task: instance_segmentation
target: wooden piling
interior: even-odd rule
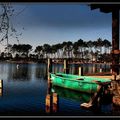
[[[48,113],[57,112],[58,110],[59,103],[57,102],[59,102],[59,98],[57,93],[50,93],[52,94],[47,94],[46,97],[45,106],[46,104],[46,113]]]
[[[48,81],[47,90],[47,94],[51,94],[51,91],[52,85],[51,81],[52,80]]]
[[[3,88],[3,80],[0,80],[0,89]]]
[[[63,68],[64,73],[68,74],[69,72],[68,60],[66,59],[64,59],[64,70]]]
[[[51,113],[52,111],[52,96],[49,94],[47,94],[46,97],[45,106],[46,104],[46,113]]]
[[[0,96],[4,95],[3,94],[3,90],[1,88],[0,90]]]
[[[78,72],[79,76],[83,76],[83,67],[79,67],[78,69],[79,69],[78,71],[79,73]]]
[[[92,71],[94,74],[96,70],[95,66],[93,66]]]
[[[119,61],[119,53],[117,53],[115,52],[119,50],[119,10],[117,9],[113,11],[112,12],[112,66],[113,74],[118,75],[119,73],[119,65],[118,67]]]
[[[110,73],[112,74],[112,69],[110,69]]]
[[[52,59],[48,58],[48,60],[47,71],[48,83],[47,94],[50,94],[51,92],[52,83],[51,82],[50,73],[52,73]]]
[[[3,80],[0,80],[0,96],[4,95],[3,94]]]
[[[48,82],[50,82],[50,74],[52,71],[52,59],[48,58],[48,63],[47,70],[48,78]]]
[[[57,112],[58,110],[59,104],[58,101],[59,103],[59,98],[57,93],[53,93],[53,112]]]
[[[55,93],[51,93],[51,89],[52,85],[50,77],[50,73],[52,72],[52,59],[49,58],[48,61],[47,71],[48,75],[48,85],[46,99],[45,103],[46,107],[46,113],[57,112],[58,108],[58,95]]]
[[[100,68],[100,73],[102,73],[102,68]]]

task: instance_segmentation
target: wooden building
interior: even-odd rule
[[[120,79],[117,80],[116,77],[117,76],[120,74],[119,71],[120,64],[119,63],[120,52],[119,47],[119,14],[120,4],[92,4],[91,5],[90,4],[91,10],[98,9],[101,11],[99,12],[110,13],[111,11],[112,15],[112,52],[111,50],[112,63],[111,68],[112,66],[112,73],[115,77],[114,78],[113,87],[114,85],[113,93],[114,97],[113,95],[113,104],[118,105],[120,106]]]

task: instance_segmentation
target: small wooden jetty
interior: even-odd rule
[[[100,100],[101,99],[103,95],[107,94],[109,94],[107,93],[111,91],[108,91],[108,88],[106,88],[107,83],[98,83],[99,85],[98,91],[94,93],[94,94],[88,103],[82,103],[80,106],[84,108],[88,108],[87,109],[92,107],[97,104],[99,104]],[[108,95],[111,95],[112,98],[112,94],[111,93]],[[99,78],[101,78],[100,75]],[[107,76],[107,78],[108,78],[108,77]]]
[[[97,76],[93,75],[92,77],[99,78],[107,78],[111,79],[111,85],[109,89],[109,90],[111,93],[111,98],[112,96],[111,101],[112,103],[118,106],[120,106],[120,91],[119,93],[120,89],[120,84],[119,86],[120,80],[120,76],[119,75],[117,76],[113,75],[105,76]],[[100,95],[103,91],[101,90],[104,89],[104,84],[103,84],[101,85],[100,86],[99,91],[93,95],[93,96],[89,102],[87,103],[83,103],[82,102],[81,107],[86,108],[87,108],[87,109],[92,107],[96,101],[98,101]]]

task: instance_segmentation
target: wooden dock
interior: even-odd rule
[[[112,76],[89,76],[89,77],[102,78],[107,78],[113,80],[114,80],[114,75],[110,75]]]
[[[110,83],[100,83],[98,82],[99,85],[98,91],[94,93],[93,97],[92,97],[88,103],[83,103],[80,105],[83,108],[89,109],[92,108],[94,105],[98,103],[99,104],[99,99],[101,99],[101,96],[103,94],[105,95],[106,94],[106,91],[105,91],[105,86]],[[112,82],[114,80],[114,75],[111,75],[111,76],[89,76],[89,77],[95,77],[95,78],[108,78],[108,79],[111,79]],[[111,94],[112,95],[112,94]],[[112,97],[112,96],[111,96]]]

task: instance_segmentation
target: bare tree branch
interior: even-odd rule
[[[22,35],[22,33],[18,34],[17,35],[17,31],[13,26],[11,19],[11,17],[15,15],[14,13],[15,11],[12,5],[10,4],[12,3],[1,3],[0,6],[1,6],[0,21],[0,44],[4,46],[8,46],[9,44],[9,36],[10,36],[14,37],[17,41],[19,44],[18,36]],[[16,14],[16,16],[22,13],[26,8],[26,6],[24,9]],[[3,43],[1,42],[6,41],[6,45],[1,44]]]

